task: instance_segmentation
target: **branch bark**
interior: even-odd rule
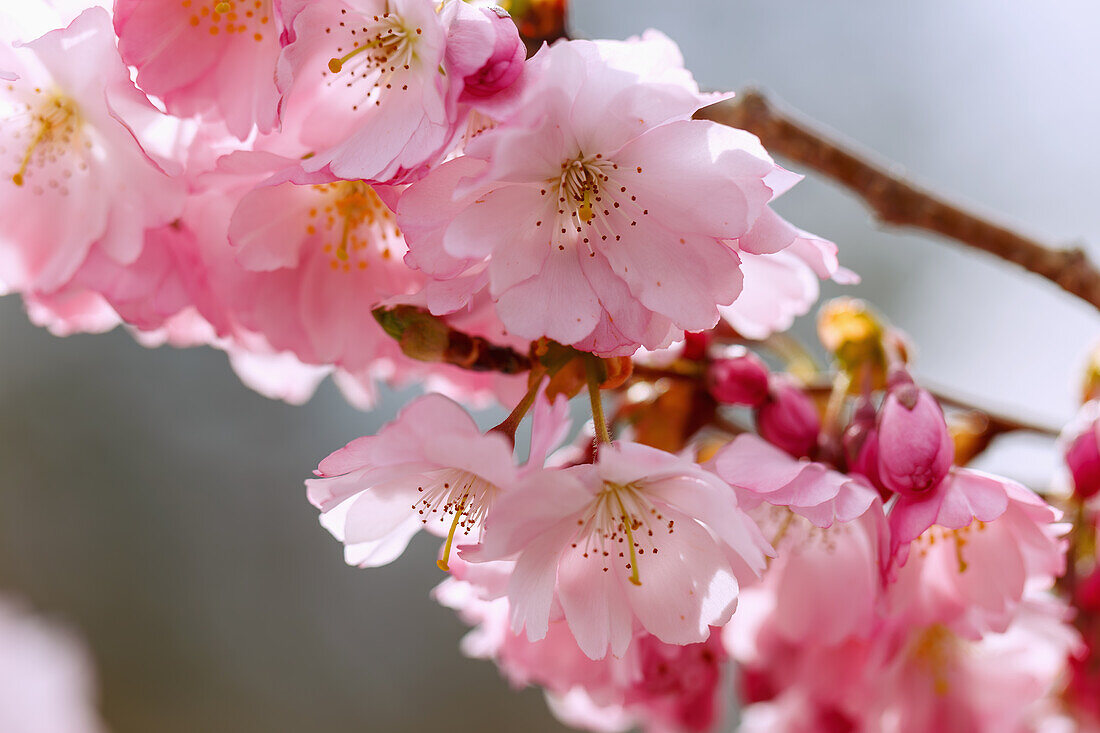
[[[1100,310],[1100,273],[1080,248],[1052,248],[969,211],[909,182],[886,167],[872,161],[771,102],[760,91],[748,90],[736,97],[699,110],[696,117],[743,129],[757,135],[768,150],[793,162],[810,167],[844,185],[862,198],[880,222],[891,225],[913,227],[936,233],[1009,261],[1047,279]]]

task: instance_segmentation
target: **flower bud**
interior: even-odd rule
[[[741,353],[727,358],[718,358],[710,364],[707,373],[707,385],[712,396],[720,403],[738,405],[759,406],[768,398],[769,369],[761,359],[751,352],[745,350]]]
[[[709,332],[685,333],[683,350],[681,356],[682,358],[693,361],[701,361],[705,359],[708,350],[710,346],[711,336]]]
[[[522,72],[526,57],[526,50],[515,24],[505,10],[495,6],[477,8],[460,2],[457,15],[448,32],[447,60],[464,78],[464,96],[479,98],[489,97],[506,88],[516,81]]]
[[[876,411],[869,399],[861,398],[857,405],[850,423],[844,433],[842,441],[848,468],[851,472],[863,475],[876,487],[880,486],[877,463],[878,459],[878,439],[876,425]]]
[[[932,395],[916,386],[908,375],[903,372],[899,375],[891,375],[891,388],[880,409],[877,426],[877,468],[881,485],[893,491],[916,498],[939,485],[947,474],[954,458],[954,445],[947,427],[942,410]]]
[[[1074,495],[1081,500],[1086,500],[1100,493],[1100,435],[1097,422],[1090,422],[1084,430],[1071,441],[1065,452],[1065,460],[1072,476],[1074,487]]]
[[[820,418],[813,400],[791,380],[780,376],[775,376],[771,379],[770,390],[767,400],[756,409],[756,423],[759,434],[771,443],[797,457],[809,456],[815,447],[820,429]]]
[[[835,358],[840,369],[854,377],[868,372],[872,379],[870,387],[884,386],[886,359],[884,344],[886,329],[881,320],[867,304],[860,300],[846,297],[833,299],[824,305],[819,313],[817,326],[819,338],[824,346]]]

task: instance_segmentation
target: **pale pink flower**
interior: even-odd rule
[[[263,134],[276,127],[279,95],[275,82],[275,70],[281,47],[272,0],[116,0],[114,23],[123,60],[138,69],[137,82],[145,91],[162,99],[170,112],[180,115],[211,114],[224,120],[231,133],[244,140],[256,127]]]
[[[455,98],[461,91],[463,80],[445,72],[446,26],[433,0],[319,0],[307,4],[286,2],[284,11],[291,41],[281,52],[277,80],[283,93],[282,110],[285,134],[293,137],[312,156],[301,162],[304,169],[312,172],[327,168],[341,178],[389,181],[409,174],[442,156],[457,127]]]
[[[916,624],[941,623],[949,626],[957,633],[973,636],[988,628],[1002,632],[1012,620],[1028,586],[1047,587],[1065,571],[1065,525],[1054,524],[1061,514],[1028,489],[1016,482],[972,470],[955,468],[936,490],[939,496],[916,501],[901,496],[889,512],[895,588],[892,593],[898,616],[911,617]]]
[[[0,602],[0,697],[0,730],[12,733],[99,733],[105,729],[95,708],[96,693],[93,668],[88,654],[81,643],[71,634],[31,615],[19,605],[5,599]]]
[[[439,239],[425,246],[442,248],[454,261],[484,272],[484,279],[469,281],[470,288],[486,281],[503,323],[516,335],[532,339],[544,336],[601,353],[630,353],[640,345],[650,348],[666,347],[678,329],[700,330],[712,327],[718,319],[718,306],[732,303],[742,288],[737,249],[730,241],[746,236],[774,194],[764,180],[777,168],[754,137],[738,130],[689,118],[706,101],[680,66],[659,69],[647,55],[668,57],[669,40],[653,35],[628,43],[567,41],[545,49],[528,62],[530,75],[519,111],[504,124],[479,134],[465,146],[466,155],[488,162],[474,181],[465,182],[447,169],[474,165],[458,160],[446,163],[409,191],[428,186],[439,193],[404,202],[398,211],[414,256],[421,261],[417,218],[439,219],[432,200],[462,201],[463,209],[435,228]],[[768,239],[777,249],[789,243]],[[436,272],[435,277],[456,277],[452,273]]]
[[[475,628],[462,639],[462,651],[469,656],[493,660],[514,687],[536,684],[545,689],[553,712],[566,723],[591,730],[622,730],[637,725],[648,731],[710,731],[723,711],[723,671],[726,655],[719,634],[713,633],[707,641],[688,645],[667,644],[646,633],[639,633],[623,658],[609,656],[593,661],[581,651],[564,620],[552,621],[544,638],[533,642],[510,628],[509,600],[470,582],[459,581],[457,572],[434,590],[433,595],[444,605],[455,609],[463,621]],[[467,566],[473,568],[505,564],[486,563]]]
[[[849,522],[864,514],[876,498],[874,490],[849,476],[828,468],[823,464],[795,458],[754,435],[743,434],[719,450],[713,458],[713,470],[724,480],[739,490],[741,504],[748,511],[763,502],[788,507],[820,527],[828,527],[835,522]]]
[[[503,432],[482,432],[463,408],[444,396],[432,394],[415,399],[375,435],[360,437],[324,459],[315,472],[318,478],[306,480],[309,500],[322,511],[321,523],[346,546],[346,562],[364,567],[384,565],[399,557],[416,531],[423,529],[446,539],[439,565],[447,570],[453,544],[477,543],[493,504],[517,482],[520,473],[513,460],[513,443]],[[529,466],[540,466],[552,444],[561,438],[567,410],[564,399],[552,405],[540,397],[534,411]]]
[[[597,463],[536,472],[498,502],[480,545],[470,556],[475,560],[515,558],[517,563],[508,591],[514,630],[536,640],[546,637],[553,609],[559,606],[579,647],[592,659],[624,655],[638,627],[669,644],[685,644],[707,640],[711,626],[724,625],[734,610],[739,585],[734,566],[758,573],[771,549],[756,526],[738,506],[735,492],[715,475],[684,458],[638,444],[620,442],[601,446]]]
[[[109,15],[101,8],[91,8],[67,26],[22,46],[0,49],[0,67],[14,71],[17,78],[0,84],[0,201],[0,281],[10,289],[50,291],[64,284],[81,264],[95,242],[106,256],[124,265],[137,259],[142,249],[144,230],[169,223],[182,208],[182,186],[168,177],[136,140],[143,130],[162,116],[134,86],[115,48]]]

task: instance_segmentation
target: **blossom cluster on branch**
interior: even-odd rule
[[[420,530],[440,537],[438,599],[472,627],[462,649],[495,662],[513,685],[539,684],[562,721],[595,730],[706,731],[719,723],[730,684],[743,700],[743,731],[1098,731],[1096,647],[1100,640],[1092,497],[1100,488],[1097,416],[1090,405],[1063,439],[1075,489],[1059,508],[1015,481],[965,467],[995,434],[960,420],[910,374],[907,339],[860,301],[837,300],[822,310],[818,333],[833,362],[825,369],[783,332],[818,299],[820,279],[855,283],[833,244],[784,221],[770,205],[800,179],[774,162],[755,135],[696,115],[732,95],[701,92],[672,41],[654,30],[625,41],[558,40],[530,55],[512,18],[500,6],[455,0],[118,0],[69,17],[47,5],[11,18],[0,51],[0,291],[22,294],[32,320],[61,335],[126,325],[142,343],[222,348],[245,383],[269,396],[301,403],[330,374],[352,403],[369,408],[379,385],[423,384],[427,391],[374,435],[357,438],[321,461],[306,491],[353,566],[393,563]],[[482,431],[465,408],[496,402],[511,412],[495,429]],[[569,399],[587,391],[592,420],[572,442]],[[530,442],[516,448],[517,426],[531,421]]]

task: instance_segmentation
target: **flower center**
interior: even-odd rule
[[[623,233],[630,227],[637,226],[638,215],[646,216],[649,212],[636,204],[637,199],[621,181],[616,179],[617,164],[605,159],[602,154],[588,155],[581,153],[574,158],[562,162],[559,176],[547,180],[541,195],[556,197],[558,215],[553,239],[558,249],[563,251],[575,240],[580,240],[591,257],[595,256],[596,242],[620,241]],[[543,222],[539,221],[535,226],[542,226]]]
[[[941,547],[953,542],[953,549],[960,574],[965,572],[969,566],[963,555],[963,549],[970,540],[971,533],[985,531],[987,524],[981,521],[975,521],[965,527],[958,529],[948,529],[934,525],[924,532],[915,542],[921,557],[925,557],[938,543]]]
[[[664,529],[669,534],[674,533],[674,520],[665,521],[663,515],[655,508],[642,487],[634,483],[622,485],[604,481],[603,488],[595,497],[582,517],[577,520],[578,532],[572,547],[583,546],[582,557],[598,560],[604,563],[603,571],[608,572],[615,555],[623,562],[632,584],[641,585],[638,557],[648,551],[655,555],[659,551],[656,542],[657,533]]]
[[[914,661],[925,669],[931,678],[934,692],[940,696],[946,695],[950,688],[949,671],[960,640],[946,627],[940,624],[934,624],[920,632],[910,643],[909,654]]]
[[[323,251],[330,256],[330,268],[335,271],[367,270],[372,255],[378,255],[387,260],[400,253],[403,241],[394,214],[379,197],[372,187],[361,181],[341,181],[334,183],[316,185],[311,188],[322,196],[322,202],[310,209],[306,229],[307,235],[321,235]]]
[[[15,170],[9,178],[17,186],[22,187],[37,169],[50,172],[50,178],[33,188],[36,195],[44,192],[43,184],[67,196],[66,181],[72,177],[73,171],[64,165],[57,166],[69,153],[92,147],[92,142],[86,138],[76,104],[72,99],[58,92],[45,92],[40,88],[33,88],[34,101],[27,103],[14,102],[9,108],[10,112],[5,121],[16,125],[9,138],[20,148],[14,157]],[[77,164],[80,171],[87,170],[87,163],[82,160]],[[14,93],[17,86],[8,83],[7,90]],[[0,146],[0,156],[9,152]]]
[[[224,33],[247,37],[249,33],[256,43],[264,40],[264,31],[271,21],[270,0],[198,0],[181,0],[180,6],[190,14],[188,21],[191,27],[214,36]]]
[[[436,562],[442,571],[449,571],[448,561],[456,531],[461,530],[466,537],[474,530],[479,528],[490,505],[499,491],[498,487],[473,473],[458,469],[442,469],[425,474],[425,481],[418,487],[419,499],[411,506],[421,517],[422,525],[436,519],[444,524],[451,517],[442,559]]]
[[[358,81],[366,81],[370,87],[365,101],[373,101],[377,107],[381,104],[379,97],[384,90],[408,91],[407,84],[393,78],[401,72],[410,70],[416,56],[415,52],[416,40],[424,31],[419,27],[406,27],[401,17],[389,12],[374,16],[362,16],[357,23],[348,18],[346,9],[341,9],[341,15],[345,17],[337,25],[326,27],[326,33],[338,33],[344,37],[336,51],[338,55],[329,59],[325,75],[329,84],[339,81],[350,87]],[[357,103],[352,110],[359,109]]]

